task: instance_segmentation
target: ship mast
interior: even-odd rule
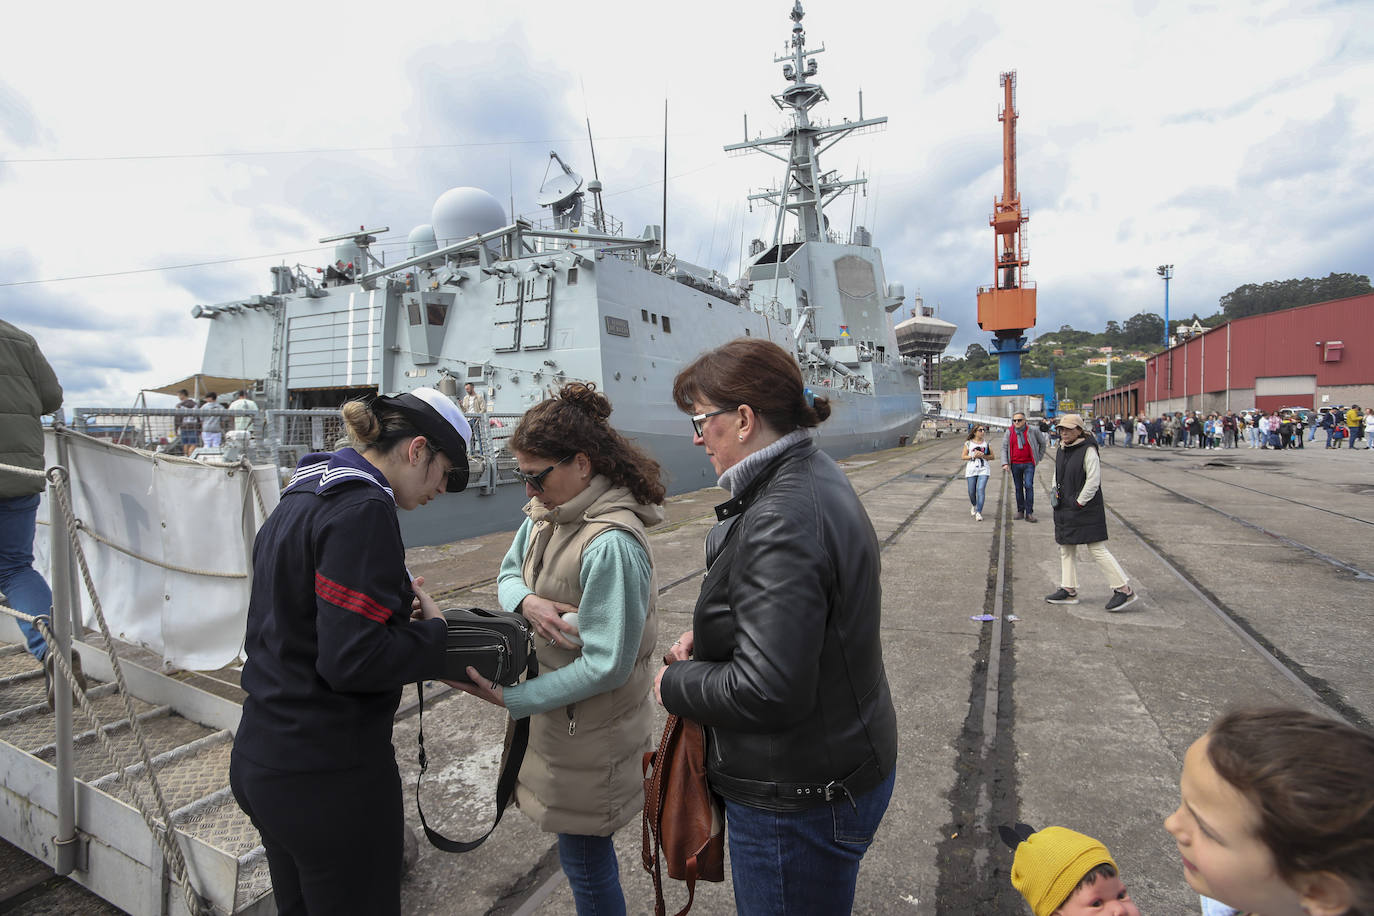
[[[808,81],[819,72],[815,56],[825,51],[824,46],[808,51],[801,21],[805,15],[800,0],[796,0],[790,16],[793,22],[789,53],[774,58],[774,63],[783,63],[783,77],[791,83],[772,99],[781,111],[792,113],[792,126],[784,133],[774,137],[749,140],[723,147],[728,154],[740,154],[757,151],[775,157],[787,165],[782,189],[772,189],[748,196],[750,200],[764,200],[779,208],[774,244],[780,243],[785,215],[790,212],[797,220],[799,241],[825,241],[824,206],[849,188],[866,184],[866,179],[840,180],[837,172],[822,172],[819,160],[820,154],[850,134],[878,129],[888,121],[886,117],[863,119],[860,109],[860,120],[820,126],[811,121],[810,110],[828,97],[821,85]]]

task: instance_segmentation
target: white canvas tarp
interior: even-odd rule
[[[75,515],[91,533],[81,532],[80,539],[110,631],[117,637],[159,651],[171,665],[194,670],[215,670],[241,657],[250,589],[251,537],[265,520],[246,471],[238,467],[218,467],[174,457],[151,454],[71,433],[65,435]],[[267,513],[277,504],[279,491],[276,466],[266,465],[252,469]],[[35,542],[36,565],[52,581],[49,557],[51,528],[41,524]],[[93,606],[78,575],[77,587],[86,626],[95,627]],[[48,466],[58,464],[53,433],[47,435]],[[39,510],[40,524],[50,519],[47,493]]]

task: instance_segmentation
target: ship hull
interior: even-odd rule
[[[401,513],[402,534],[406,547],[432,546],[499,531],[514,531],[525,519],[522,509],[528,499],[522,486],[507,484],[486,495],[474,489],[460,494],[446,494],[421,510]],[[859,405],[843,403],[860,398],[838,398],[831,418],[818,429],[818,446],[835,459],[903,444],[904,438],[913,436],[922,416],[919,396],[895,395],[881,398],[862,398],[875,403]],[[688,417],[674,412],[672,422],[681,427],[681,435],[644,433],[631,429],[620,429],[659,461],[669,496],[716,485],[717,476],[702,448],[693,444]],[[886,416],[886,424],[876,418]]]

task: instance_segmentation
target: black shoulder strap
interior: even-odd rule
[[[528,745],[530,721],[526,717],[515,721],[505,761],[497,783],[495,821],[485,834],[473,841],[456,841],[443,836],[427,824],[420,801],[420,785],[427,768],[427,756],[424,745],[423,730],[423,682],[416,682],[419,712],[418,757],[420,772],[417,778],[416,796],[417,810],[426,835],[432,845],[446,852],[459,853],[470,851],[482,845],[499,824],[505,809],[513,796],[516,782]],[[537,663],[532,655],[527,677],[537,676]]]

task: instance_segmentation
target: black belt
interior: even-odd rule
[[[712,781],[727,789],[736,788],[743,792],[759,796],[804,803],[811,801],[828,803],[845,796],[854,806],[856,797],[878,786],[886,776],[875,757],[871,757],[864,763],[844,778],[821,782],[756,781],[712,773]]]

